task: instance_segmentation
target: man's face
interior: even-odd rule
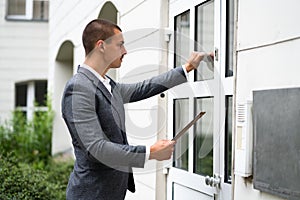
[[[110,38],[109,41],[105,42],[104,47],[105,52],[104,57],[105,61],[109,64],[109,68],[118,68],[121,66],[122,60],[124,56],[127,52],[124,45],[124,39],[122,34],[123,33],[116,29],[115,30],[115,35]]]

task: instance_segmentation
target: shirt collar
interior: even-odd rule
[[[80,65],[80,66],[88,70],[92,73],[103,83],[107,82],[108,84],[110,81],[110,79],[109,78],[105,78],[103,77],[91,67],[86,64],[84,64]]]

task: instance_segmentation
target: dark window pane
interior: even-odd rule
[[[194,149],[195,147],[194,156],[194,172],[202,175],[207,176],[205,175],[213,176],[213,111],[214,105],[212,96],[207,98],[195,98],[195,115],[202,111],[206,112],[204,116],[196,123],[194,128],[195,136]]]
[[[16,84],[15,87],[15,106],[18,107],[26,107],[27,105],[27,84]]]
[[[35,101],[38,105],[39,106],[46,106],[47,90],[47,81],[36,81],[35,84]]]
[[[48,15],[49,5],[49,1],[34,1],[33,4],[33,19],[40,20],[48,20],[48,17],[49,13]]]
[[[178,99],[174,100],[174,135],[180,131],[189,121],[188,117],[189,109],[188,99]],[[181,169],[188,170],[188,134],[186,134],[180,138],[177,142],[175,146],[174,157],[174,167],[181,168]]]
[[[26,0],[8,0],[8,10],[7,8],[8,13],[6,14],[11,15],[25,15],[26,13]]]
[[[214,1],[209,1],[196,7],[196,36],[195,41],[196,39],[195,49],[198,51],[213,52],[214,50]],[[201,62],[200,65],[195,73],[195,80],[206,80],[213,79],[214,77],[213,62]]]
[[[175,62],[175,67],[185,64],[189,55],[190,49],[190,38],[189,40],[190,32],[190,12],[188,11],[185,12],[175,17]]]
[[[233,53],[234,35],[234,0],[227,0],[226,3],[226,72],[225,76],[228,77],[233,76]]]
[[[232,135],[232,104],[233,106],[232,98],[233,100],[232,96],[226,96],[226,110],[225,129],[225,157],[224,155],[225,161],[225,182],[230,183],[231,183],[232,177]]]

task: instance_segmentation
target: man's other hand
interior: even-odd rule
[[[167,160],[170,159],[174,150],[175,141],[167,140],[160,140],[155,143],[155,144],[150,147],[150,155],[149,159],[155,159],[159,161]]]

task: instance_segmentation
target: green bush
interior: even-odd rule
[[[73,160],[65,161],[55,162],[51,156],[51,145],[53,116],[53,112],[49,103],[48,104],[48,110],[46,111],[35,112],[32,121],[27,121],[23,113],[18,110],[14,111],[12,119],[4,124],[0,124],[0,200],[17,200],[22,199],[29,200],[34,199],[49,200],[56,200],[65,199],[65,193],[68,181],[73,165]]]
[[[0,200],[13,200],[26,199],[31,200],[35,199],[46,200],[61,200],[65,199],[65,194],[68,178],[69,175],[72,169],[73,163],[71,162],[53,162],[46,167],[46,169],[37,169],[31,165],[27,163],[20,163],[15,157],[11,156],[11,157],[0,158],[0,178],[1,182],[0,187]]]
[[[14,111],[12,119],[4,124],[5,125],[0,125],[0,144],[1,142],[0,151],[4,156],[8,153],[13,153],[20,161],[30,163],[34,163],[38,167],[43,168],[47,163],[51,154],[51,139],[52,135],[53,113],[52,108],[48,102],[48,111],[43,111],[35,112],[32,121],[27,121],[26,118],[22,112],[18,110]]]

